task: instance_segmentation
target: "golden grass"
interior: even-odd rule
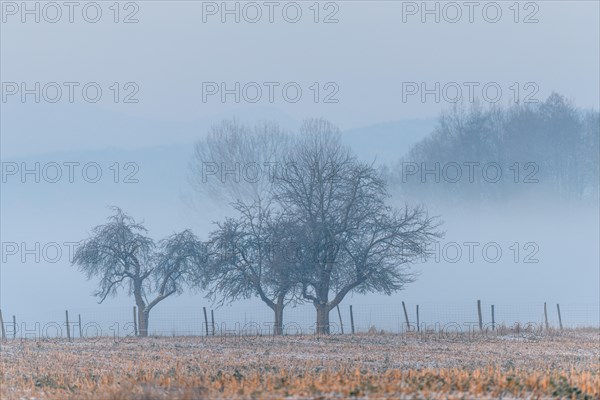
[[[221,398],[347,398],[351,397],[386,398],[557,398],[600,399],[599,330],[579,330],[555,336],[539,337],[535,341],[503,340],[427,341],[393,335],[358,335],[354,336],[265,338],[246,340],[239,338],[163,338],[131,339],[115,342],[109,338],[96,341],[10,341],[2,343],[0,383],[0,399],[39,398],[66,399],[176,399]]]

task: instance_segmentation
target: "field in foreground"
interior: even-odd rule
[[[556,398],[554,397],[600,399],[600,332],[596,330],[574,330],[557,334],[517,338],[513,336],[488,339],[463,336],[450,341],[442,338],[391,335],[367,335],[320,337],[310,336],[275,338],[200,338],[184,337],[111,340],[106,338],[95,341],[49,341],[19,340],[3,342],[1,352],[0,399],[36,398],[77,399],[186,399],[209,398],[363,398]]]

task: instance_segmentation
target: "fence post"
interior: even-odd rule
[[[82,338],[83,336],[82,331],[83,333],[82,328],[81,316],[82,315],[78,314],[78,321],[79,333],[79,337]]]
[[[349,307],[350,312],[351,326],[351,333],[354,334],[355,332],[355,328],[353,314],[353,309],[351,304]]]
[[[481,305],[481,300],[477,300],[478,317],[479,325],[479,329],[482,330],[483,328],[482,314]]]
[[[17,327],[16,320],[16,316],[14,315],[12,316],[13,324],[13,339],[16,339]]]
[[[495,320],[494,305],[491,305],[491,313],[492,327],[493,332],[495,329]]]
[[[206,307],[203,307],[203,311],[205,323],[205,326],[206,336],[209,336],[209,331],[208,320],[207,316]]]
[[[4,323],[2,316],[2,313],[0,309],[0,316],[1,334],[1,338],[2,340],[6,340],[6,335]]]
[[[545,327],[547,331],[549,328],[548,318],[547,311],[547,305],[545,301],[544,304],[544,313]]]
[[[416,308],[416,316],[417,332],[420,332],[420,325],[419,310],[419,306],[417,303]]]
[[[343,324],[340,310],[339,305],[339,303],[336,307],[339,319],[340,324],[341,334],[344,334]]]
[[[214,312],[211,308],[211,322],[212,332],[212,336],[215,336],[215,327],[214,316]]]
[[[70,341],[71,339],[69,323],[68,312],[68,310],[65,310],[66,324],[67,340]]]
[[[558,303],[557,304],[557,309],[559,322],[559,326],[562,331],[563,327],[561,315],[560,307]]]
[[[404,301],[402,301],[402,305],[404,313],[406,325],[407,325],[407,328],[410,328],[410,325],[408,315]]]
[[[133,316],[134,334],[136,336],[138,336],[137,316],[137,307],[135,306],[133,306]]]

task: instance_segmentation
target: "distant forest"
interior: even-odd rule
[[[473,105],[469,108],[458,106],[441,115],[438,125],[430,135],[414,145],[405,157],[386,171],[387,177],[395,188],[408,197],[430,198],[442,196],[449,200],[463,200],[469,198],[476,200],[504,199],[521,195],[541,195],[568,201],[597,201],[599,188],[600,114],[597,110],[584,110],[577,107],[560,94],[553,93],[545,101],[531,104],[519,104],[507,107]]]

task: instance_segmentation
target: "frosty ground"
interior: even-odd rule
[[[181,399],[214,398],[520,398],[600,398],[600,331],[595,328],[518,335],[510,334],[491,337],[464,335],[447,338],[414,334],[410,335],[376,334],[317,336],[259,337],[171,337],[82,340],[8,340],[3,342],[1,350],[0,397],[4,399]]]

